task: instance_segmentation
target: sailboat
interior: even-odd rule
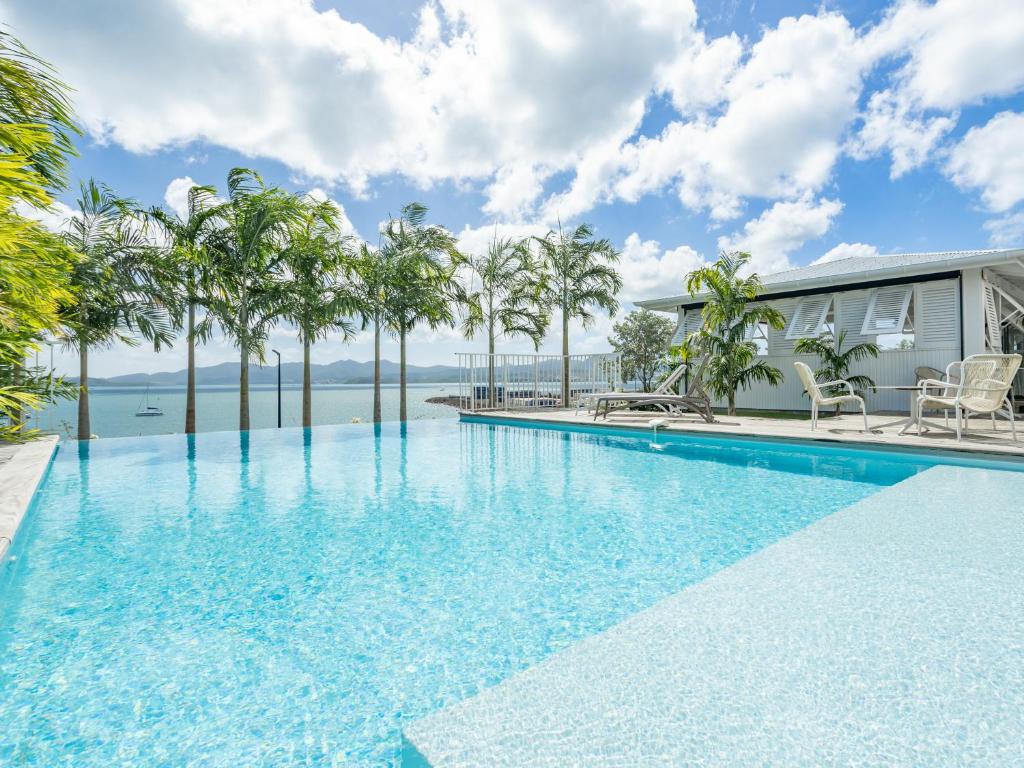
[[[143,400],[141,400],[135,415],[139,417],[164,416],[162,409],[158,406],[152,405],[149,404],[149,388],[147,385]]]

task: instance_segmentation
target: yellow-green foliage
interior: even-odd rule
[[[19,423],[22,409],[36,407],[54,392],[65,393],[68,388],[23,365],[45,334],[58,334],[60,307],[74,301],[69,288],[69,275],[75,256],[57,237],[18,211],[20,207],[46,208],[52,204],[51,190],[63,183],[67,155],[72,149],[70,137],[75,130],[63,85],[53,78],[50,68],[5,33],[0,33],[0,418],[0,439],[13,439],[27,435]]]

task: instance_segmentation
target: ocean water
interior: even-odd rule
[[[913,460],[864,452],[682,437],[650,438],[438,420],[398,423],[118,439],[63,443],[0,577],[0,764],[25,766],[396,766],[403,723],[464,699],[842,507],[925,468]]]
[[[92,432],[100,438],[184,433],[185,387],[153,387],[149,389],[148,402],[163,409],[165,415],[156,417],[139,417],[135,415],[147,394],[144,387],[93,387],[90,391],[90,417]],[[324,385],[313,387],[312,412],[314,425],[350,423],[354,418],[367,423],[372,420],[373,388],[365,385]],[[198,432],[238,430],[238,386],[197,386],[197,428]],[[415,384],[408,387],[409,420],[454,418],[457,412],[449,406],[427,403],[427,398],[457,394],[458,384]],[[72,437],[77,435],[77,401],[60,401],[37,414],[31,423],[38,428]],[[277,427],[277,386],[259,386],[250,388],[250,416],[252,429]],[[282,426],[301,426],[302,387],[282,387]],[[383,385],[382,390],[382,416],[387,421],[397,420],[399,415],[399,390],[397,385]]]

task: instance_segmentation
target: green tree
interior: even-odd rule
[[[292,225],[284,257],[287,274],[282,285],[284,295],[283,318],[295,325],[303,350],[303,394],[302,413],[303,427],[312,427],[311,365],[310,352],[312,344],[334,331],[340,331],[345,342],[351,338],[355,328],[346,318],[358,310],[357,302],[345,277],[351,266],[353,245],[351,237],[343,234],[340,228],[340,211],[333,202],[306,197],[301,200],[302,211],[298,220]]]
[[[612,348],[621,355],[622,377],[624,381],[638,380],[644,392],[650,391],[671,342],[674,329],[672,321],[647,309],[629,313],[622,321],[613,325],[613,335],[608,339]]]
[[[525,336],[533,342],[535,349],[539,348],[550,319],[541,302],[539,272],[530,252],[523,242],[494,236],[484,255],[466,257],[469,288],[466,295],[467,310],[462,326],[465,338],[472,338],[481,331],[485,333],[488,344],[488,401],[490,408],[496,405],[494,358],[497,338],[502,337]]]
[[[186,315],[185,336],[187,347],[187,377],[185,422],[184,429],[186,434],[195,433],[196,409],[195,350],[197,340],[206,340],[197,333],[196,312],[198,306],[203,306],[211,290],[211,264],[206,248],[206,240],[217,226],[218,203],[214,187],[195,185],[188,190],[185,217],[155,207],[145,214],[162,228],[168,244],[170,263],[171,290],[178,294]],[[175,318],[179,331],[181,326],[181,316]]]
[[[283,263],[291,229],[300,219],[302,207],[297,198],[276,187],[268,187],[256,171],[236,167],[229,172],[227,182],[228,200],[216,208],[216,217],[222,224],[206,238],[207,252],[211,258],[213,290],[207,300],[209,312],[197,330],[202,334],[208,333],[210,323],[216,322],[240,349],[240,368],[239,429],[244,432],[250,429],[249,397],[249,364],[253,355],[261,364],[265,359],[265,344],[270,329],[279,318],[285,305],[283,290]]]
[[[616,296],[622,285],[622,279],[612,265],[618,261],[619,254],[607,239],[594,239],[593,227],[582,223],[568,234],[560,228],[534,240],[537,246],[545,306],[560,311],[562,323],[562,403],[567,406],[570,397],[569,326],[570,320],[579,319],[585,329],[594,323],[593,307],[601,308],[611,316],[619,309]]]
[[[67,343],[79,351],[78,439],[87,441],[91,436],[88,382],[88,352],[90,347],[103,346],[119,341],[132,345],[137,344],[139,335],[152,342],[157,350],[173,340],[173,331],[168,302],[163,287],[169,282],[166,261],[146,237],[134,211],[137,207],[132,201],[119,198],[108,188],[91,180],[82,183],[75,216],[70,219],[64,237],[66,245],[76,253],[77,261],[71,273],[71,282],[74,298],[64,309],[63,317]]]
[[[794,351],[799,354],[813,354],[819,358],[819,366],[815,371],[816,378],[831,381],[843,379],[862,391],[875,386],[874,381],[866,375],[850,375],[851,365],[869,358],[877,358],[881,349],[877,344],[870,342],[858,343],[844,350],[847,332],[842,330],[835,336],[831,333],[825,333],[815,338],[799,339],[794,346]],[[846,388],[832,387],[831,391],[836,394],[846,394]],[[835,410],[836,417],[841,413],[841,404],[837,404]]]
[[[52,192],[65,186],[68,155],[74,153],[72,138],[79,130],[74,126],[66,86],[56,78],[51,67],[22,46],[15,38],[0,30],[0,440],[24,439],[33,433],[22,426],[23,410],[38,407],[58,396],[72,396],[73,390],[44,369],[27,368],[24,361],[38,349],[43,338],[60,334],[61,308],[73,301],[69,277],[76,256],[57,237],[21,213],[24,208],[46,209],[53,204]]]
[[[750,254],[741,252],[721,253],[716,262],[699,268],[689,273],[686,282],[687,289],[692,296],[704,293],[705,304],[702,310],[703,327],[688,338],[687,343],[695,346],[699,353],[708,356],[705,378],[708,389],[717,397],[727,398],[729,416],[736,413],[735,398],[738,388],[746,389],[756,382],[765,382],[776,387],[783,379],[782,371],[757,358],[757,345],[749,338],[750,330],[763,323],[776,330],[784,327],[784,318],[776,309],[764,304],[751,305],[763,290],[763,283],[755,273],[743,278],[739,274],[750,260]]]
[[[390,218],[383,228],[380,250],[382,258],[391,263],[388,272],[392,280],[387,308],[387,324],[399,340],[400,352],[400,422],[407,422],[407,336],[417,324],[423,323],[433,328],[455,325],[454,303],[460,301],[460,287],[454,277],[461,260],[453,236],[441,226],[426,224],[427,208],[419,203],[412,203],[403,207],[399,218]]]
[[[354,260],[350,276],[353,292],[356,302],[356,312],[361,319],[361,329],[372,327],[374,331],[374,377],[373,422],[378,423],[382,421],[381,408],[381,333],[386,330],[388,322],[388,306],[394,291],[395,280],[393,260],[385,253],[362,243]]]

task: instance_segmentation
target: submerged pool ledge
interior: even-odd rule
[[[1010,765],[1024,761],[1024,588],[1024,474],[955,466],[936,466],[835,513],[484,692],[413,723],[404,729],[406,766],[591,766],[711,764],[761,765],[898,764]]]
[[[35,492],[47,470],[57,447],[58,440],[57,436],[46,436],[24,444],[1,446],[5,453],[10,455],[0,465],[0,536],[0,564],[4,560],[24,517],[31,505]]]

